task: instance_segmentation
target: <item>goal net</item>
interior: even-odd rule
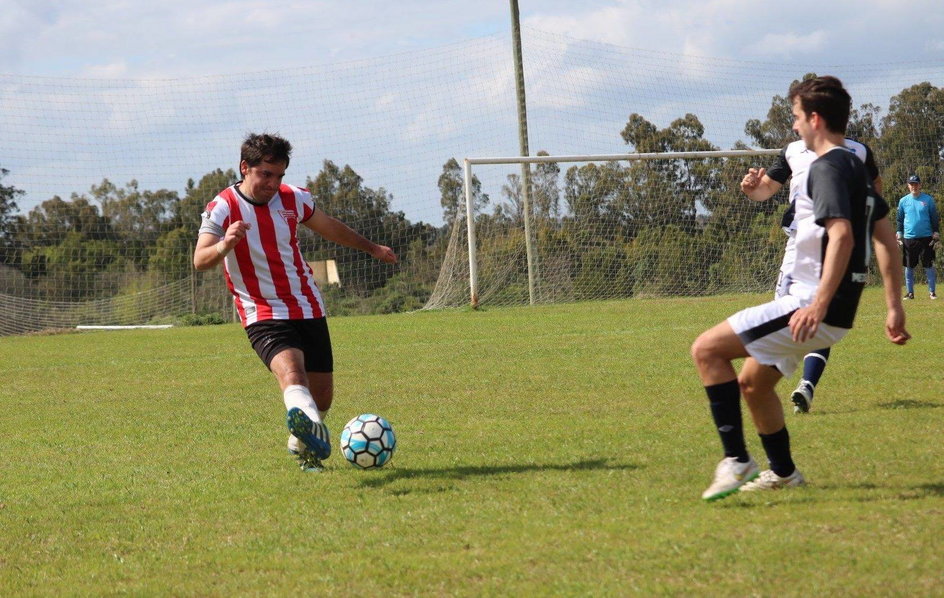
[[[471,158],[465,160],[466,211],[455,222],[437,283],[426,308],[468,305],[504,305],[601,299],[636,296],[697,295],[772,290],[786,238],[779,225],[786,201],[751,202],[742,195],[737,185],[747,169],[768,161],[779,150],[738,150],[610,155]],[[491,196],[489,210],[476,196]]]

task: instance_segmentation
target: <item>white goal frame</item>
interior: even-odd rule
[[[472,181],[472,166],[478,164],[518,164],[592,162],[636,161],[674,159],[722,158],[737,157],[766,156],[779,154],[781,149],[751,149],[747,150],[729,150],[678,152],[663,152],[586,155],[533,156],[491,157],[464,158],[463,190],[465,195],[469,262],[470,290],[470,303],[473,309],[477,308],[479,303],[475,228],[473,204]],[[529,287],[529,302],[532,306],[535,302],[534,292],[533,249],[531,235],[525,234],[527,256]],[[523,186],[523,215],[525,231],[530,230],[530,213],[528,197],[528,189]]]

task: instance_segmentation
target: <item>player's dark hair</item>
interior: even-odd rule
[[[851,98],[838,78],[826,75],[804,80],[791,86],[788,96],[791,103],[799,97],[801,109],[808,115],[815,112],[825,121],[827,130],[836,133],[845,133],[851,109]]]
[[[257,166],[264,161],[273,162],[284,162],[287,168],[290,161],[292,146],[288,141],[275,135],[250,133],[244,141],[241,147],[241,161],[245,161],[251,168]]]

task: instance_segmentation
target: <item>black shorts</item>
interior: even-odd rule
[[[330,338],[326,318],[300,320],[264,320],[246,326],[246,332],[252,346],[265,365],[271,370],[271,361],[278,354],[287,349],[294,348],[303,351],[306,372],[333,373],[333,357]]]
[[[923,238],[903,239],[903,265],[909,268],[913,268],[917,266],[919,262],[924,268],[930,268],[933,264],[935,251],[931,246],[931,237],[925,237]]]

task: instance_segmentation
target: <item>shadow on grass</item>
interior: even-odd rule
[[[528,464],[506,465],[471,465],[441,468],[390,468],[378,473],[382,475],[361,479],[361,486],[382,487],[400,480],[408,479],[423,480],[444,480],[457,481],[486,476],[497,476],[511,474],[522,474],[536,472],[622,471],[638,470],[640,465],[625,463],[614,463],[607,459],[601,458],[578,461],[570,464]]]
[[[847,486],[837,486],[834,488],[844,488],[856,490],[879,490],[881,494],[874,496],[858,496],[852,499],[859,502],[870,502],[884,500],[914,500],[937,497],[944,497],[944,483],[934,483],[922,484],[914,486],[894,487],[886,487],[880,486],[870,483],[864,483],[859,485]]]
[[[944,407],[944,403],[927,400],[907,399],[901,399],[883,403],[879,403],[875,406],[882,409],[902,410],[903,409],[934,409]],[[804,418],[821,417],[833,415],[845,415],[853,413],[871,411],[876,407],[866,406],[862,406],[843,408],[838,408],[834,406],[827,406],[821,410],[814,410],[810,413],[801,415]]]
[[[918,500],[928,498],[944,497],[944,483],[933,483],[902,487],[882,486],[868,482],[858,484],[844,485],[818,485],[766,493],[752,493],[747,496],[736,494],[724,501],[723,506],[733,508],[768,508],[774,506],[793,505],[805,503],[861,503]],[[820,492],[809,492],[813,490],[836,491],[844,494],[824,494]],[[763,503],[752,499],[759,496],[763,496]]]
[[[924,484],[916,487],[916,490],[920,491],[927,495],[940,496],[944,496],[944,483],[937,483],[935,484]]]
[[[926,400],[902,399],[891,402],[881,403],[878,406],[885,409],[930,409],[944,407],[944,404]]]

